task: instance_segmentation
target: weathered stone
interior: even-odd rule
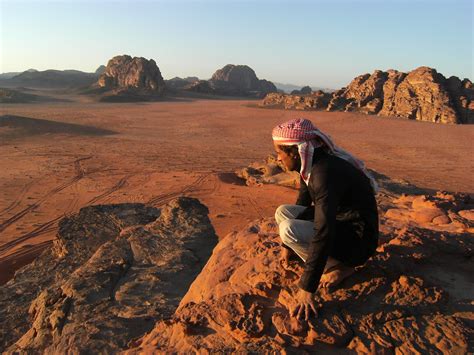
[[[129,342],[151,330],[157,320],[170,318],[190,285],[208,259],[217,240],[207,215],[209,210],[193,198],[178,198],[165,205],[161,210],[139,204],[123,204],[85,207],[77,214],[61,220],[58,235],[53,247],[47,250],[31,264],[18,271],[13,279],[0,288],[0,315],[2,322],[0,329],[0,349],[9,352],[43,353],[117,352],[127,348]]]

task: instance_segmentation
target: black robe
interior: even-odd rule
[[[309,292],[315,292],[318,287],[328,256],[335,258],[344,264],[353,267],[364,264],[370,256],[374,254],[378,244],[378,215],[376,199],[370,181],[364,173],[345,160],[325,152],[321,147],[314,151],[312,168],[308,186],[302,179],[297,204],[309,207],[297,218],[306,219],[314,219],[314,227],[315,233],[310,245],[309,255],[305,263],[304,272],[299,281],[299,287]]]

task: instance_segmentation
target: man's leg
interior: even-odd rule
[[[298,205],[284,204],[285,205],[280,205],[277,209],[275,213],[275,219],[278,225],[280,225],[283,221],[291,219],[295,219],[300,213],[306,209],[306,207]]]
[[[308,254],[310,242],[313,237],[314,233],[314,223],[311,221],[300,220],[294,219],[287,219],[280,222],[279,227],[280,237],[284,245],[291,249],[304,261],[308,258]]]
[[[283,243],[292,250],[304,261],[305,261],[308,255],[309,245],[314,233],[314,225],[313,221],[296,220],[295,218],[303,211],[307,208],[303,206],[286,204],[278,207],[275,214],[275,218],[280,228],[280,236]],[[329,257],[325,267],[325,271],[331,269],[341,262],[330,257]],[[283,252],[283,258],[287,263],[289,256],[288,251],[285,249]]]

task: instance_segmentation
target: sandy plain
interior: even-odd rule
[[[308,117],[322,130],[332,136],[336,143],[363,159],[368,167],[395,180],[407,181],[429,192],[439,190],[470,193],[474,191],[472,173],[474,169],[473,149],[474,127],[436,124],[340,112],[302,112],[257,108],[258,101],[179,98],[168,101],[148,103],[97,103],[86,97],[47,93],[59,100],[53,102],[1,105],[0,117],[0,284],[11,278],[15,270],[29,262],[50,244],[57,233],[57,221],[87,205],[126,202],[142,202],[159,207],[180,194],[198,198],[209,208],[209,216],[219,238],[258,218],[271,216],[279,204],[295,201],[296,189],[272,185],[248,187],[234,175],[235,171],[272,153],[271,129],[278,123],[297,117]]]

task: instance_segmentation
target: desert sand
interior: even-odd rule
[[[256,101],[179,98],[150,103],[97,103],[84,96],[63,95],[53,91],[34,92],[58,100],[54,102],[2,106],[0,121],[0,190],[0,253],[1,283],[6,282],[16,269],[29,262],[50,244],[56,233],[58,220],[77,211],[85,205],[124,202],[139,202],[158,207],[180,195],[196,197],[209,208],[211,221],[219,238],[257,218],[272,216],[278,204],[294,201],[296,189],[270,185],[248,187],[234,175],[235,171],[272,153],[271,130],[278,123],[301,116],[311,119],[319,128],[330,134],[337,143],[364,160],[368,167],[395,180],[404,180],[428,191],[473,192],[473,169],[472,146],[474,127],[465,125],[451,126],[349,113],[285,111],[259,108]]]

